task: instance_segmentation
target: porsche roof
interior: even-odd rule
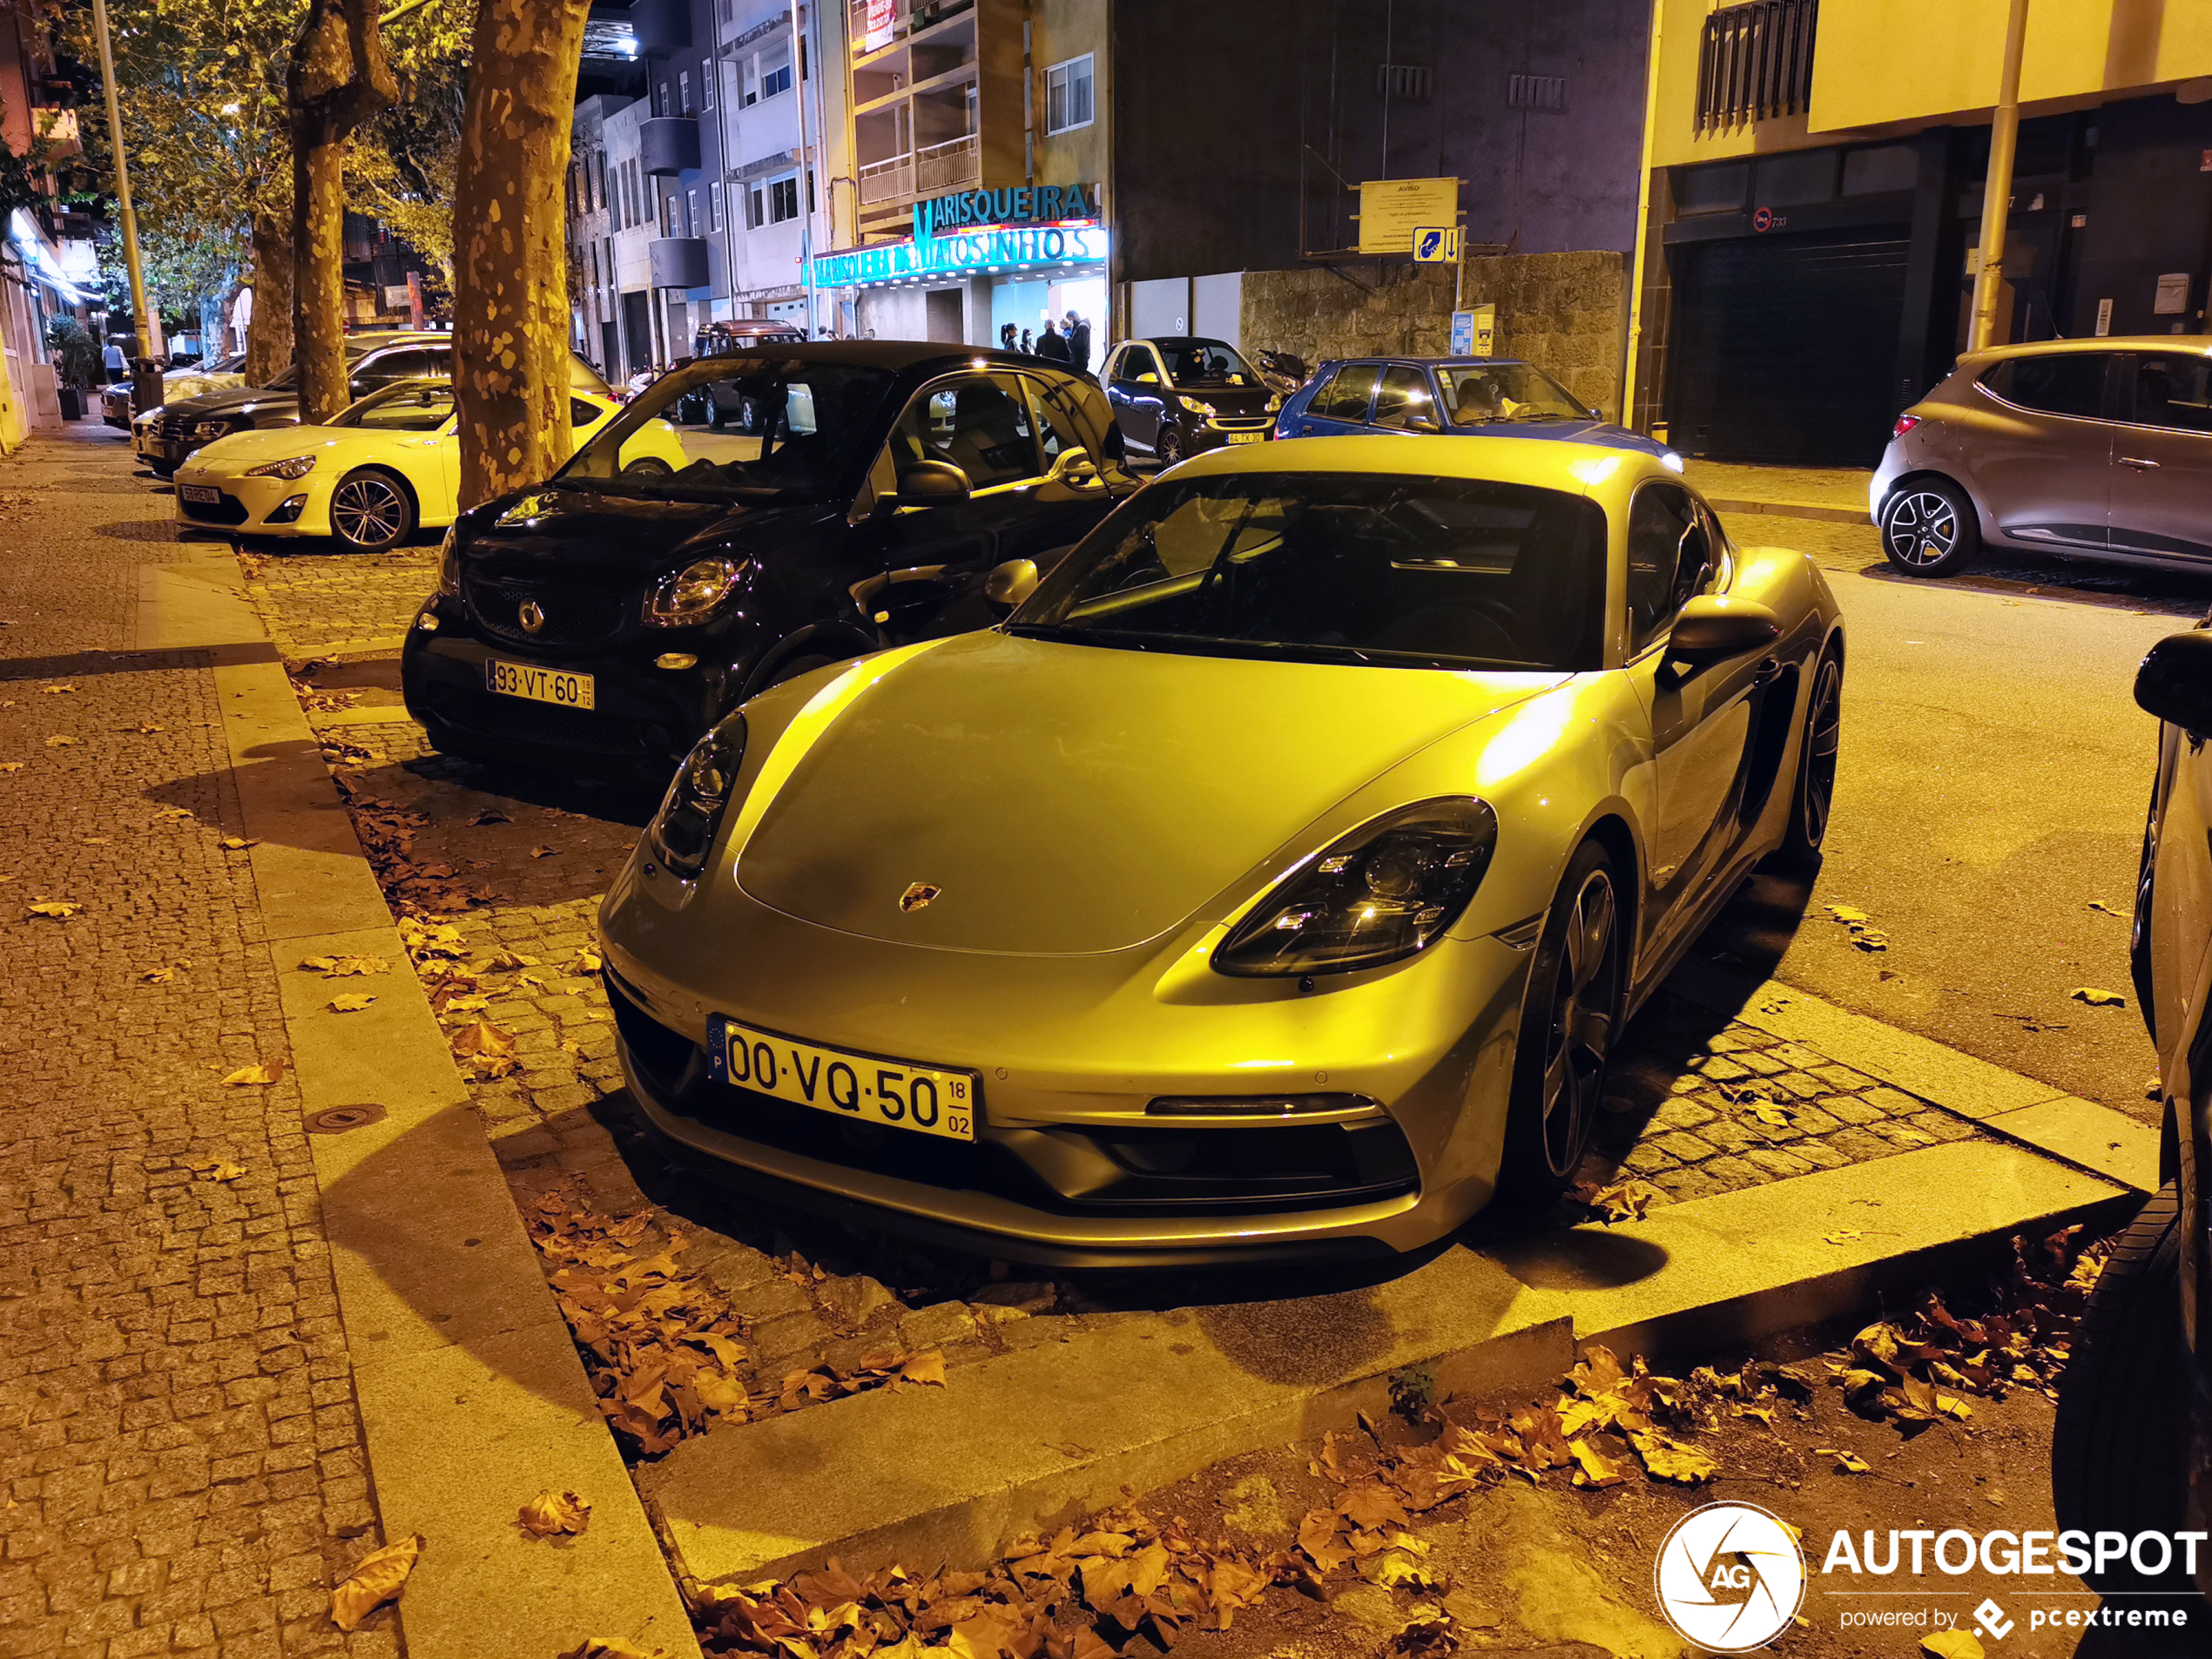
[[[1175,469],[1176,475],[1298,471],[1330,471],[1494,480],[1595,495],[1649,477],[1681,478],[1655,455],[1630,448],[1561,442],[1541,439],[1486,435],[1479,441],[1451,442],[1421,439],[1405,444],[1364,435],[1282,440],[1262,445],[1215,448],[1182,462]]]

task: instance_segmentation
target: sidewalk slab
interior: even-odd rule
[[[1716,512],[1786,516],[1820,522],[1854,524],[1871,524],[1871,516],[1863,509],[1780,499],[1709,496],[1708,502]]]
[[[1999,1115],[1983,1121],[1985,1129],[2027,1143],[2142,1192],[2154,1192],[2160,1187],[2160,1135],[2156,1130],[2103,1104],[2067,1096]]]
[[[308,1120],[334,1106],[375,1106],[383,1116],[357,1129],[309,1136],[379,1516],[387,1540],[422,1533],[426,1548],[399,1606],[411,1659],[536,1659],[601,1635],[682,1658],[699,1652],[686,1614],[438,1025],[276,653],[236,590],[237,569],[226,549],[148,570],[138,619],[141,646],[208,646],[260,898],[264,944],[280,983],[293,1071]],[[558,1543],[529,1538],[516,1522],[519,1507],[546,1488],[575,1491],[593,1505],[589,1531]],[[300,966],[308,956],[380,955],[390,971],[334,981]],[[368,1010],[340,1014],[328,1005],[339,993],[374,996]]]
[[[1538,1388],[1568,1366],[1577,1342],[1596,1338],[1667,1359],[1841,1314],[1996,1249],[2019,1231],[2046,1228],[2131,1203],[2123,1188],[2017,1147],[1979,1142],[1939,1146],[1719,1197],[1662,1206],[1643,1221],[1582,1228],[1477,1249],[1458,1244],[1394,1282],[1307,1301],[1082,1320],[1068,1334],[952,1371],[948,1388],[873,1393],[687,1440],[638,1477],[649,1507],[686,1585],[748,1582],[819,1564],[833,1554],[856,1571],[900,1561],[914,1569],[986,1560],[1022,1532],[1049,1527],[1132,1490],[1153,1489],[1244,1452],[1353,1423],[1355,1411],[1384,1409],[1393,1372],[1430,1370],[1439,1393]]]

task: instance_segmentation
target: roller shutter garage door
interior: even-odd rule
[[[1667,401],[1672,442],[1685,453],[1724,460],[1784,464],[1871,467],[1878,462],[1892,425],[1892,392],[1902,320],[1908,244],[1904,226],[1839,232],[1772,235],[1676,244],[1669,251],[1674,297]]]

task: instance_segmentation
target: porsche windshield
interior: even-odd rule
[[[642,493],[719,496],[767,493],[802,499],[819,499],[852,467],[861,446],[880,431],[876,421],[894,376],[877,368],[806,361],[761,353],[714,360],[662,375],[634,397],[556,475],[564,482],[592,481]]]
[[[1607,536],[1605,515],[1595,502],[1559,490],[1479,480],[1303,472],[1217,475],[1157,483],[1137,493],[1080,543],[1007,624],[1012,633],[1130,649],[1420,667],[1578,671],[1601,664]]]

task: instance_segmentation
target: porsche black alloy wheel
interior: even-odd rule
[[[1840,739],[1842,663],[1832,652],[1824,655],[1815,672],[1803,737],[1788,827],[1781,850],[1781,861],[1801,868],[1818,863],[1831,816]]]

